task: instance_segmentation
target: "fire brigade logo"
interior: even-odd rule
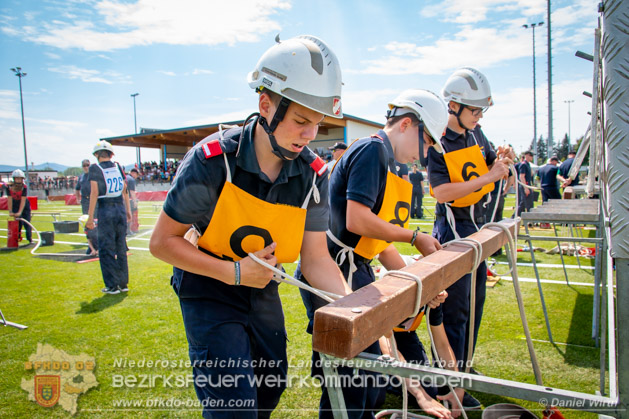
[[[334,98],[333,101],[333,111],[334,115],[340,115],[341,111],[341,100],[337,98]]]
[[[38,404],[44,407],[52,407],[57,404],[60,396],[60,375],[37,375],[34,377],[35,389],[35,397]]]
[[[99,384],[94,373],[96,366],[95,358],[83,353],[76,355],[69,354],[50,345],[38,343],[37,351],[29,356],[29,360],[24,363],[24,369],[29,373],[35,373],[28,378],[22,378],[20,387],[28,393],[28,399],[37,403],[44,408],[52,408],[58,405],[63,409],[73,415],[77,412],[77,404],[79,396],[85,393]]]

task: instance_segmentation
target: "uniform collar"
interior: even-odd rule
[[[390,141],[387,135],[384,130],[379,130],[375,135],[380,138],[383,142],[386,148],[388,157],[388,167],[396,176],[398,172],[396,167],[396,163],[394,157],[394,152]]]
[[[445,139],[450,141],[454,141],[460,138],[465,138],[468,131],[464,131],[464,133],[460,134],[454,131],[449,128],[446,128],[446,131],[444,137]]]
[[[268,182],[268,178],[260,169],[253,142],[254,140],[253,136],[255,124],[257,123],[257,118],[254,122],[250,123],[245,127],[243,135],[240,141],[240,149],[237,158],[237,165],[238,167],[251,173],[257,174],[260,178]],[[299,176],[302,172],[302,168],[297,162],[299,158],[289,161],[284,161],[282,169],[275,183],[286,183],[288,177]]]

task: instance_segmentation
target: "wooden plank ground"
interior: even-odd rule
[[[389,275],[333,303],[326,305],[315,312],[313,339],[313,350],[346,359],[353,358],[367,347],[411,315],[415,306],[417,287],[416,281]],[[430,255],[402,269],[419,277],[422,282],[421,306],[425,304],[472,269],[474,261],[474,250],[463,244],[455,244]],[[482,258],[486,259],[508,241],[506,233],[497,229],[484,229],[470,236],[483,245]],[[507,226],[514,235],[516,231],[516,221],[508,219],[501,222]]]

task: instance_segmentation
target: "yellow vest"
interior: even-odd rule
[[[447,167],[451,182],[454,183],[468,181],[486,174],[489,170],[483,155],[477,143],[475,145],[462,149],[450,152],[444,154],[444,159]],[[448,205],[456,207],[468,207],[473,205],[480,201],[483,197],[494,189],[494,183],[489,183],[481,188],[461,198],[455,200]],[[430,194],[434,197],[432,187],[430,187]]]
[[[208,227],[198,241],[199,246],[220,258],[235,261],[243,259],[251,252],[259,251],[275,241],[277,245],[274,253],[279,263],[292,263],[298,259],[303,239],[308,202],[311,194],[307,196],[301,208],[285,204],[276,204],[267,202],[246,192],[232,183],[230,170],[225,157],[227,177]],[[313,180],[313,189],[317,176],[315,172]]]
[[[382,205],[377,216],[387,222],[398,225],[404,228],[408,228],[410,216],[410,205],[412,194],[412,184],[388,171],[387,178]],[[353,251],[366,259],[371,259],[383,251],[390,243],[383,240],[366,237],[362,236]]]

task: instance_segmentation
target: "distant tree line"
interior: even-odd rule
[[[582,136],[576,140],[576,145],[570,146],[568,135],[566,133],[560,143],[555,143],[552,155],[557,156],[561,162],[566,159],[570,151],[577,151],[584,137]],[[537,164],[541,165],[545,164],[550,157],[548,153],[547,139],[540,135],[535,145],[535,140],[532,140],[529,146],[528,151],[536,150]],[[589,153],[584,157],[583,165],[589,165]]]
[[[70,176],[77,176],[77,177],[84,173],[81,167],[70,167],[60,173],[62,174],[62,175],[67,177]]]

